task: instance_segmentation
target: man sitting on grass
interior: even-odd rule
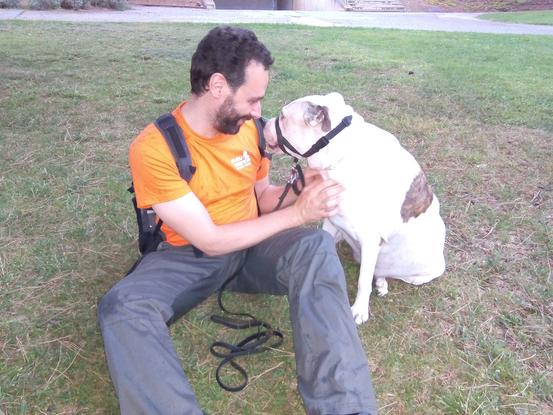
[[[203,414],[171,343],[168,326],[220,288],[229,275],[239,273],[228,288],[236,291],[252,293],[287,294],[289,298],[299,389],[308,414],[377,414],[376,405],[367,362],[349,306],[343,271],[332,238],[324,231],[299,227],[336,214],[341,188],[336,182],[322,179],[315,171],[307,171],[305,188],[299,196],[288,194],[280,210],[272,212],[282,191],[281,187],[271,185],[268,178],[269,162],[259,151],[257,130],[252,119],[261,117],[261,104],[268,84],[272,55],[250,30],[218,26],[203,37],[191,60],[191,97],[172,112],[184,134],[192,161],[197,169],[189,183],[181,178],[173,157],[161,133],[154,124],[148,125],[131,145],[129,158],[138,206],[142,208],[151,207],[163,222],[162,230],[164,238],[155,251],[147,254],[130,274],[118,282],[100,301],[98,314],[111,378],[118,396],[122,414]]]

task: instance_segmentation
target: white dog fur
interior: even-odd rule
[[[439,212],[439,203],[418,163],[410,153],[404,149],[393,135],[367,122],[348,105],[340,94],[332,93],[324,96],[310,96],[298,99],[283,107],[278,121],[283,135],[302,155],[320,138],[336,127],[345,116],[352,115],[352,122],[318,152],[307,158],[308,165],[321,171],[344,186],[340,208],[340,213],[324,221],[323,229],[331,233],[337,242],[344,239],[352,248],[355,259],[360,263],[357,295],[351,310],[357,325],[369,320],[369,302],[374,275],[377,292],[382,296],[388,293],[387,278],[393,278],[417,285],[428,282],[442,275],[445,269],[444,253],[445,226]],[[274,117],[266,123],[264,134],[269,148],[279,153]]]

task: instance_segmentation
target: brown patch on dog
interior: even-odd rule
[[[425,175],[421,170],[420,173],[414,178],[409,190],[406,194],[404,201],[401,208],[401,216],[405,224],[411,218],[415,218],[426,211],[431,204],[433,199],[433,192],[432,188],[428,183]]]

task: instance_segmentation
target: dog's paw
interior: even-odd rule
[[[366,303],[360,304],[357,300],[351,307],[352,314],[355,322],[357,325],[364,323],[369,320],[369,308],[368,303]]]
[[[377,292],[379,296],[385,296],[388,292],[388,284],[386,279],[384,278],[377,278],[375,281],[375,285]]]

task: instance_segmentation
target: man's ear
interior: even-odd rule
[[[220,73],[215,73],[210,76],[209,82],[209,90],[212,95],[216,98],[220,98],[225,95],[228,88],[228,84],[226,78]]]
[[[322,124],[322,128],[323,132],[328,132],[331,128],[331,124],[328,112],[328,108],[324,106],[317,105],[307,102],[304,113],[304,122],[308,125],[312,127]]]

